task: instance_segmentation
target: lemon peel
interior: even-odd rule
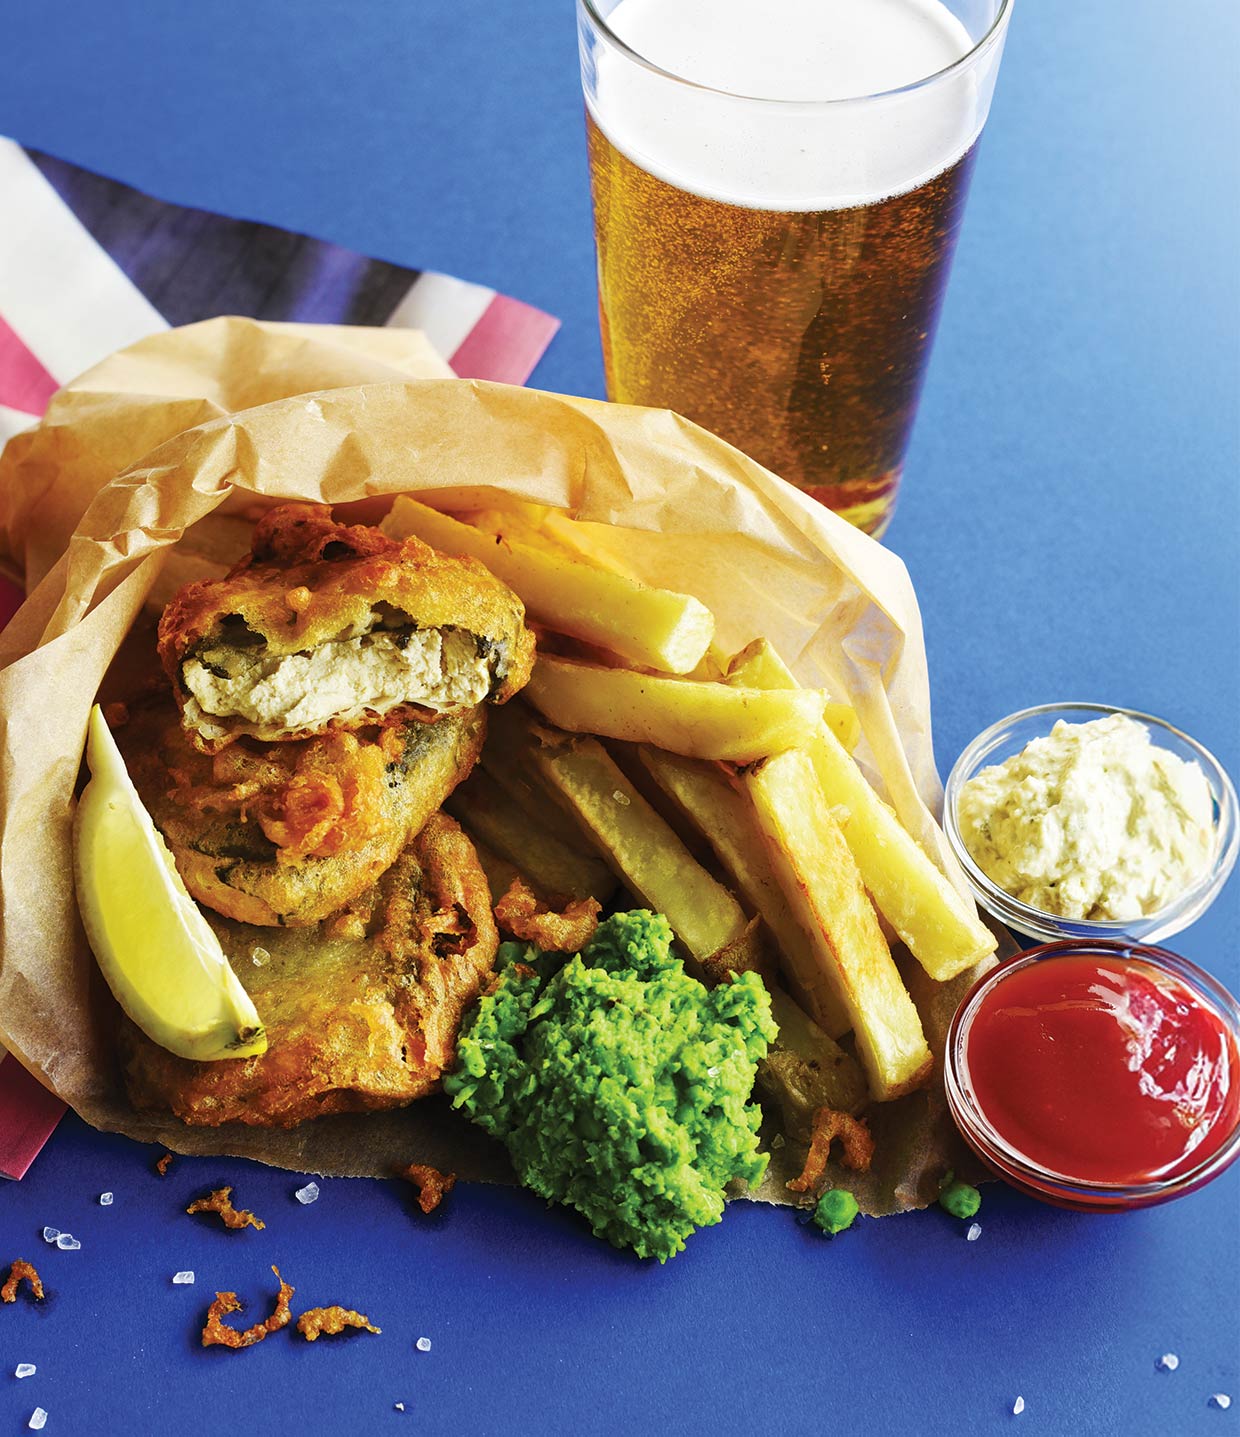
[[[156,1043],[180,1057],[204,1062],[265,1053],[267,1040],[255,1006],[230,967],[218,939],[186,889],[168,849],[142,803],[100,709],[96,704],[89,718],[86,756],[92,777],[79,802],[74,827],[75,882],[82,921],[99,966],[116,999],[134,1023]]]

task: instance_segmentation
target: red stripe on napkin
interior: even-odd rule
[[[24,1175],[67,1109],[63,1102],[44,1087],[11,1055],[6,1055],[0,1063],[0,1176],[18,1180]]]
[[[559,320],[518,300],[497,293],[448,362],[458,377],[487,380],[520,385],[525,383],[560,326]]]
[[[0,315],[0,405],[36,416],[43,414],[58,385],[42,364]]]

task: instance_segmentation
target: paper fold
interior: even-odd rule
[[[398,493],[416,493],[446,508],[480,507],[508,495],[559,508],[595,524],[641,578],[696,595],[715,612],[720,644],[729,651],[765,635],[802,680],[853,702],[864,733],[860,754],[908,828],[933,852],[943,852],[932,814],[942,798],[931,747],[928,684],[920,618],[908,574],[895,556],[721,441],[673,414],[440,376],[443,366],[415,332],[348,330],[224,319],[155,336],[106,361],[57,395],[40,427],[11,441],[0,459],[0,543],[33,592],[0,640],[0,762],[5,794],[0,823],[0,1040],[91,1123],[185,1151],[240,1153],[301,1170],[378,1175],[412,1154],[470,1177],[503,1179],[508,1165],[483,1138],[431,1101],[394,1114],[323,1120],[286,1134],[227,1129],[206,1131],[131,1113],[115,1078],[106,1028],[112,1012],[77,923],[72,892],[71,816],[88,710],[127,633],[133,646],[154,642],[142,606],[170,549],[199,555],[211,514],[237,515],[238,549],[255,508],[285,498],[357,505],[376,515]],[[885,1106],[876,1122],[891,1154],[862,1194],[865,1210],[882,1213],[925,1202],[954,1138],[937,1092]],[[968,979],[935,988],[910,974],[933,1047]],[[787,1196],[769,1179],[763,1197]]]

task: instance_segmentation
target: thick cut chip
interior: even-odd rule
[[[489,772],[475,772],[468,782],[457,789],[447,804],[448,810],[474,835],[512,864],[544,895],[571,899],[594,898],[603,903],[617,887],[610,870],[579,834],[571,845],[548,827],[543,816],[552,817],[553,803],[543,792],[537,805],[522,803],[496,784]]]
[[[327,729],[420,719],[471,709],[484,699],[502,703],[523,686],[532,664],[534,644],[518,597],[477,561],[445,557],[413,537],[399,543],[373,528],[336,524],[327,505],[290,504],[271,509],[255,526],[251,553],[223,579],[192,583],[173,596],[159,624],[159,651],[191,741],[211,753],[244,735],[268,742],[303,737]]]
[[[803,742],[828,802],[846,809],[848,817],[842,824],[844,836],[877,909],[933,979],[947,981],[988,956],[996,947],[996,939],[979,919],[975,907],[962,896],[903,827],[892,810],[877,796],[847,751],[838,731],[826,726],[807,736]],[[764,640],[737,655],[729,669],[729,680],[760,688],[795,687],[795,679]]]
[[[850,851],[819,787],[812,765],[803,751],[792,749],[750,769],[744,777],[787,901],[813,939],[819,962],[815,972],[801,975],[801,988],[829,984],[848,1012],[872,1095],[878,1101],[889,1100],[922,1085],[931,1073],[932,1059],[916,1008],[903,985]]]
[[[769,641],[763,638],[752,642],[726,661],[726,682],[733,686],[769,691],[794,690],[802,687]],[[860,738],[860,724],[857,714],[850,704],[837,701],[829,701],[824,704],[822,722],[850,752]]]
[[[641,745],[637,753],[643,765],[678,808],[703,834],[740,896],[763,918],[778,947],[787,979],[797,987],[814,1021],[831,1037],[839,1037],[851,1027],[848,1015],[830,987],[814,982],[807,987],[798,984],[798,975],[814,971],[817,962],[812,939],[789,907],[776,874],[753,805],[746,794],[737,790],[718,766]]]
[[[557,551],[557,547],[537,540],[537,532],[519,521],[512,526],[516,534],[486,532],[404,497],[397,499],[382,529],[399,539],[413,535],[445,553],[468,555],[484,564],[521,598],[531,619],[551,629],[612,652],[634,664],[672,673],[688,673],[699,663],[714,634],[714,619],[707,607],[691,596],[653,587]],[[492,522],[502,524],[502,515],[491,514]]]
[[[751,928],[738,901],[693,858],[670,826],[660,817],[596,740],[587,738],[574,739],[539,727],[529,749],[530,761],[550,788],[570,807],[606,855],[623,883],[652,909],[665,915],[679,940],[699,962],[746,938]]]
[[[450,817],[435,815],[357,909],[361,937],[330,937],[322,928],[260,930],[218,919],[214,925],[237,974],[264,1014],[270,1046],[262,1057],[207,1063],[186,1062],[153,1044],[129,1023],[118,1033],[123,1068],[133,1105],[142,1109],[169,1109],[192,1126],[215,1126],[228,1122],[287,1128],[316,1115],[397,1108],[434,1090],[455,1056],[456,1036],[463,1012],[479,994],[492,967],[498,943],[487,884],[468,841]],[[261,943],[262,963],[253,961]]]
[[[241,740],[211,757],[191,746],[170,701],[157,699],[130,708],[130,718],[115,734],[138,792],[169,847],[186,887],[195,899],[239,923],[293,927],[318,923],[375,883],[478,759],[485,731],[486,710],[481,707],[428,724],[412,722],[273,744]]]
[[[766,692],[598,666],[551,655],[540,655],[524,695],[551,723],[566,730],[655,746],[688,756],[747,763],[796,745],[823,718],[824,700],[819,692],[808,690]]]

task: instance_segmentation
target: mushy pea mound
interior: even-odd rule
[[[578,956],[542,953],[532,945],[509,943],[500,946],[498,986],[476,1006],[458,1041],[458,1068],[443,1080],[454,1105],[506,1144],[521,1181],[544,1198],[576,1208],[599,1237],[662,1261],[680,1252],[693,1228],[721,1220],[725,1185],[738,1178],[755,1184],[764,1174],[768,1156],[757,1151],[760,1108],[748,1102],[758,1064],[776,1033],[768,995],[757,975],[749,972],[709,990],[690,976],[671,950],[673,935],[664,916],[640,909],[607,918]]]

